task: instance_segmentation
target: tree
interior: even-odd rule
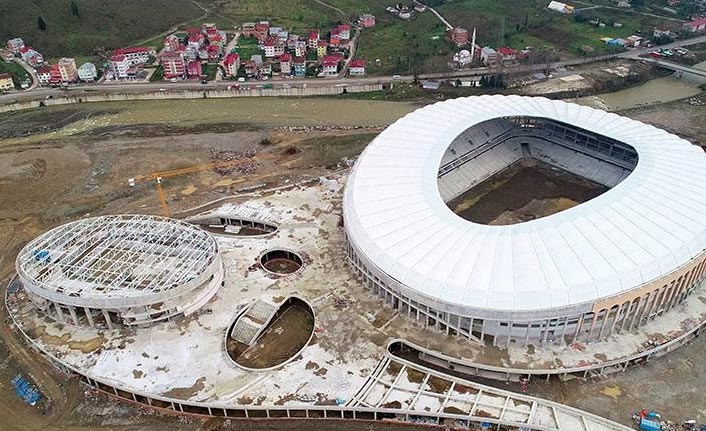
[[[38,27],[41,31],[45,31],[46,29],[46,23],[43,17],[39,15],[37,19]]]
[[[70,5],[70,10],[72,15],[77,18],[80,18],[80,15],[78,5],[76,1],[75,0],[71,0]]]

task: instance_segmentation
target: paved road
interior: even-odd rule
[[[35,69],[25,62],[18,58],[15,58],[15,62],[25,69],[30,75],[32,79],[32,84],[28,89],[22,90],[28,92],[36,89],[39,84],[38,77],[37,73],[36,73]]]
[[[440,13],[433,8],[417,0],[413,0],[416,5],[424,6],[428,9],[446,26],[447,30],[450,30],[454,28]]]

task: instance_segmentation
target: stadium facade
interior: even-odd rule
[[[518,96],[483,96],[456,99],[421,108],[391,125],[370,144],[356,162],[347,183],[343,207],[349,261],[371,289],[402,314],[451,335],[502,345],[598,340],[637,327],[662,314],[686,298],[703,278],[706,265],[706,156],[701,148],[665,131],[612,113],[565,102]],[[591,200],[552,215],[510,225],[498,226],[469,222],[452,211],[447,204],[481,182],[527,158],[537,160],[605,186],[608,190]]]
[[[212,298],[222,284],[224,271],[216,240],[208,233],[187,223],[161,217],[138,215],[125,215],[88,218],[57,227],[36,238],[25,246],[16,258],[16,268],[19,278],[35,305],[46,314],[61,322],[87,326],[143,325],[192,314]]]

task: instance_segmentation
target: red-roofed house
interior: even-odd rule
[[[186,68],[183,53],[179,51],[177,52],[166,52],[161,55],[161,63],[163,67],[163,75],[165,79],[182,78],[185,76]]]
[[[50,82],[49,80],[50,85],[55,86],[60,85],[62,82],[61,72],[60,72],[58,63],[51,66],[50,75]]]
[[[199,34],[201,33],[201,29],[197,27],[189,27],[185,29],[188,36],[192,35]]]
[[[222,53],[222,49],[221,46],[217,45],[209,45],[207,49],[207,54],[209,63],[210,62],[218,62]]]
[[[351,27],[349,24],[339,24],[337,28],[339,35],[341,40],[349,40],[351,37],[350,33]]]
[[[348,71],[350,76],[361,76],[365,75],[365,61],[361,59],[356,59],[351,61],[349,67]]]
[[[264,51],[265,57],[269,58],[273,58],[282,55],[284,52],[284,46],[281,40],[277,37],[268,37],[264,45]]]
[[[176,51],[181,46],[179,38],[175,35],[171,34],[173,35],[168,35],[164,40],[164,49],[167,51]]]
[[[338,74],[338,67],[340,60],[339,56],[331,55],[327,55],[321,60],[322,72],[325,75],[329,76],[333,76]]]
[[[370,28],[375,26],[376,23],[375,16],[370,14],[362,14],[359,19],[359,23],[362,27],[366,28]]]
[[[341,42],[341,37],[338,28],[334,28],[330,30],[329,44],[330,46],[335,47],[339,47]]]
[[[229,78],[235,77],[237,75],[240,64],[239,54],[235,53],[230,53],[232,54],[227,55],[223,63],[224,68],[226,77]]]
[[[280,56],[279,61],[280,59],[280,67],[281,75],[283,75],[287,76],[291,75],[292,62],[292,57],[289,53],[285,53]]]
[[[187,63],[187,77],[190,78],[199,78],[202,74],[202,66],[200,61],[198,60],[194,60]]]
[[[128,62],[131,66],[140,63],[147,63],[151,54],[152,56],[156,55],[155,50],[145,47],[130,47],[126,48],[122,48],[113,50],[112,55],[121,55],[125,56]]]
[[[38,82],[41,85],[48,85],[51,79],[51,72],[50,74],[52,67],[49,65],[43,65],[36,70],[37,74]]]
[[[248,60],[244,62],[245,71],[247,76],[250,77],[255,77],[258,75],[259,71],[259,65],[253,60]]]
[[[447,32],[446,38],[458,46],[467,45],[469,42],[469,35],[467,30],[459,27],[455,27]]]
[[[310,30],[309,33],[308,40],[308,44],[309,48],[313,50],[316,49],[320,38],[320,34],[318,30]]]
[[[256,24],[252,33],[253,36],[259,40],[257,41],[263,42],[265,41],[268,35],[269,27],[270,27],[269,22],[261,22]]]
[[[684,24],[683,29],[688,32],[694,33],[695,32],[700,32],[706,30],[706,18],[700,18]]]
[[[190,48],[198,50],[204,43],[205,41],[205,37],[202,33],[199,33],[195,34],[189,35],[188,40],[188,45]]]
[[[126,56],[118,54],[112,54],[110,61],[110,70],[112,71],[114,79],[126,79],[128,76],[128,70],[131,65]]]

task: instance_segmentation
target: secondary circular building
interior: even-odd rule
[[[665,131],[619,115],[574,104],[542,98],[512,96],[485,96],[454,99],[421,108],[388,127],[362,153],[349,176],[344,198],[344,222],[350,260],[370,288],[402,313],[447,333],[501,345],[600,339],[614,333],[634,328],[665,312],[688,296],[703,278],[706,254],[706,156],[701,148]]]
[[[26,245],[16,258],[16,269],[20,281],[34,303],[44,312],[62,322],[91,325],[104,324],[109,327],[119,323],[130,325],[146,324],[193,313],[208,301],[222,284],[224,272],[216,241],[209,233],[185,222],[160,217],[140,215],[119,215],[89,218],[66,224],[48,231]]]

